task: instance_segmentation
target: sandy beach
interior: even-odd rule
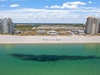
[[[22,36],[8,35],[0,35],[0,44],[16,44],[20,43],[18,44],[22,43],[24,44],[27,43],[25,44],[30,43],[34,43],[32,44],[37,43],[100,43],[100,36]]]

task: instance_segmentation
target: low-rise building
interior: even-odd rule
[[[36,32],[39,34],[46,34],[46,30],[37,30]]]
[[[15,29],[14,34],[21,34],[21,30],[16,30]]]
[[[72,32],[75,34],[80,34],[81,35],[85,34],[84,30],[73,30]]]
[[[49,30],[51,31],[47,31],[47,34],[56,35],[58,34],[58,32],[53,30]]]
[[[83,30],[78,30],[78,34],[80,34],[84,35],[85,33],[85,31]]]

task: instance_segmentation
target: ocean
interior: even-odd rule
[[[4,44],[6,45],[2,44],[0,46],[0,75],[100,75],[100,44]]]

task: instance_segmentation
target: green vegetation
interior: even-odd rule
[[[13,27],[18,30],[25,31],[31,30],[33,26],[27,25],[18,25]]]

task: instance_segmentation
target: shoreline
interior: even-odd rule
[[[100,36],[24,36],[10,35],[0,35],[0,44],[64,44],[71,43],[69,44],[73,43],[71,44],[78,43],[100,43]]]
[[[100,44],[100,42],[72,42],[60,43],[53,43],[55,42],[49,43],[35,43],[37,42],[33,43],[26,43],[28,42],[24,43],[26,42],[22,43],[18,42],[18,43],[13,42],[9,43],[5,42],[7,43],[0,43],[0,45],[7,44]]]

